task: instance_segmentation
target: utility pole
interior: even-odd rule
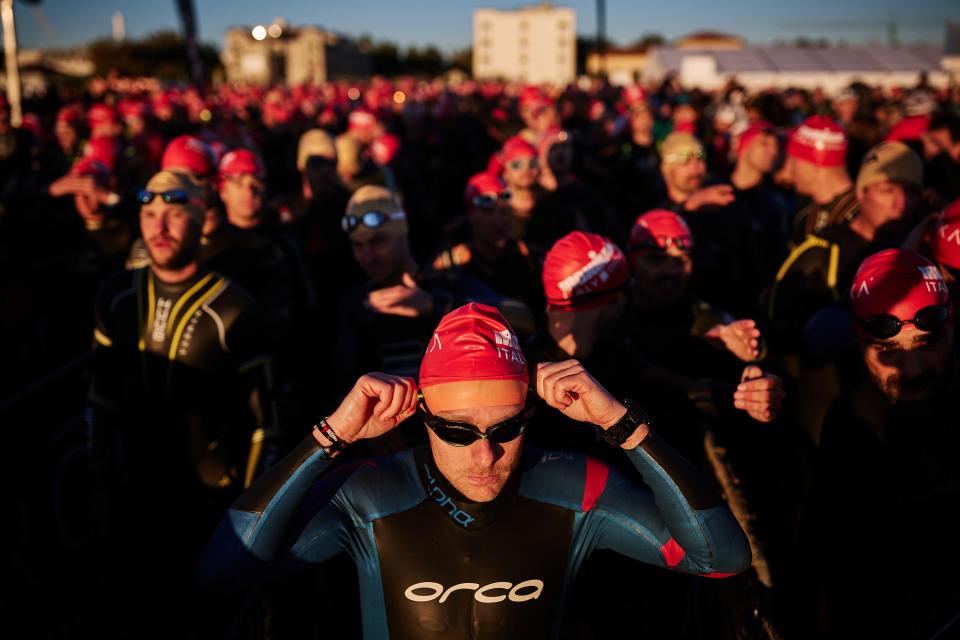
[[[7,99],[10,106],[11,127],[20,128],[22,121],[21,90],[18,62],[18,56],[15,26],[13,0],[0,0],[0,15],[2,19],[7,81]]]
[[[597,0],[597,27],[596,46],[599,62],[599,75],[606,78],[606,35],[605,0]]]

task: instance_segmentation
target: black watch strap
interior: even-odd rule
[[[624,399],[623,403],[627,410],[623,417],[616,423],[601,433],[605,441],[615,447],[620,447],[634,432],[639,425],[645,423],[650,426],[651,422],[649,415],[630,399]]]

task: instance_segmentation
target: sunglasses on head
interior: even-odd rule
[[[853,320],[862,327],[867,334],[876,339],[887,339],[897,335],[905,325],[912,324],[922,331],[929,332],[938,332],[945,327],[949,317],[949,307],[942,305],[933,305],[922,308],[918,311],[913,319],[903,320],[889,314],[881,314],[862,319],[854,315]]]
[[[188,203],[191,199],[184,190],[178,189],[161,192],[155,192],[147,190],[140,190],[137,197],[139,203],[145,205],[151,203],[156,197],[160,197],[164,203],[179,204]]]
[[[499,195],[491,194],[482,194],[477,196],[472,199],[472,204],[476,207],[483,209],[493,209],[500,203],[505,203],[510,201],[512,195],[510,191],[504,190]]]
[[[663,161],[666,163],[670,163],[685,164],[692,159],[702,160],[706,157],[702,150],[691,150],[689,151],[685,151],[675,152],[664,156]]]
[[[525,406],[521,412],[514,416],[489,427],[486,431],[482,432],[474,425],[464,422],[450,421],[432,414],[427,406],[422,393],[418,397],[417,413],[438,438],[449,445],[459,447],[469,446],[478,440],[487,440],[502,444],[513,440],[522,435],[536,408],[535,402],[536,394],[529,389]]]
[[[342,228],[345,232],[349,233],[355,230],[358,226],[362,225],[371,229],[376,229],[384,225],[391,220],[401,220],[406,218],[406,214],[402,211],[388,213],[377,211],[370,211],[358,216],[352,215],[346,215],[342,218],[341,223]]]
[[[526,160],[520,159],[511,160],[506,165],[513,170],[519,170],[525,166],[531,169],[535,169],[538,168],[539,164],[538,160],[535,158],[530,158]]]

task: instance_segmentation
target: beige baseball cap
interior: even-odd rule
[[[333,140],[329,134],[324,130],[319,128],[306,131],[300,138],[297,151],[297,169],[302,172],[305,170],[307,161],[309,157],[316,156],[327,158],[332,160],[336,160],[337,154]]]
[[[882,143],[872,148],[863,159],[856,183],[857,192],[860,193],[867,187],[878,182],[889,181],[920,189],[923,183],[923,163],[921,159],[912,149],[902,142],[892,141]]]

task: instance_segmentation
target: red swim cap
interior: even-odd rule
[[[960,269],[960,198],[945,209],[939,219],[930,242],[930,248],[934,258],[944,265],[952,269]]]
[[[825,116],[812,116],[804,121],[791,135],[787,150],[789,156],[821,166],[834,167],[839,167],[845,164],[848,145],[847,137],[842,128],[832,118]]]
[[[517,159],[524,158],[537,158],[537,151],[535,147],[520,136],[513,136],[504,143],[502,153],[502,159],[505,164]]]
[[[746,129],[736,138],[734,146],[734,152],[738,157],[752,140],[762,134],[766,134],[775,135],[775,130],[772,124],[766,121],[759,121],[752,124]]]
[[[625,285],[629,278],[629,269],[624,255],[614,242],[600,235],[575,230],[557,241],[546,255],[542,274],[545,296],[550,307],[555,309],[582,310],[598,307],[605,303]]]
[[[888,249],[872,255],[863,262],[857,272],[850,290],[850,310],[853,315],[862,320],[878,315],[889,314],[901,320],[912,320],[918,311],[931,305],[946,305],[949,301],[947,287],[939,270],[925,258],[916,252],[902,249]],[[863,337],[862,330],[855,323],[858,333]]]
[[[499,198],[507,189],[505,184],[500,176],[492,173],[483,172],[474,175],[469,179],[465,189],[465,203],[469,206],[475,205],[474,200],[479,196],[490,196],[494,198]]]
[[[88,126],[92,129],[105,124],[113,124],[117,122],[117,115],[113,108],[103,103],[98,103],[91,106],[87,114]]]
[[[397,154],[401,146],[400,139],[395,135],[388,133],[384,133],[372,142],[370,148],[372,157],[375,163],[380,166],[384,166],[389,164]]]
[[[449,313],[440,321],[422,358],[419,375],[419,386],[423,388],[444,383],[491,380],[510,380],[528,383],[527,365],[517,338],[508,322],[495,307],[476,303],[469,303]]]
[[[217,168],[216,154],[211,147],[196,137],[188,135],[182,135],[171,140],[164,151],[161,161],[161,170],[185,171],[202,178],[210,177],[216,172]]]
[[[118,143],[114,138],[107,136],[97,136],[89,140],[85,146],[83,156],[91,158],[103,164],[111,171],[113,171],[119,151]]]
[[[239,175],[250,174],[260,178],[264,177],[266,173],[263,162],[257,154],[247,149],[235,149],[224,154],[219,165],[219,176],[221,180],[230,175]]]
[[[100,161],[91,156],[86,156],[78,159],[73,165],[70,170],[69,174],[79,177],[92,177],[97,185],[105,188],[109,187],[112,177],[112,173],[109,167]]]
[[[673,211],[662,209],[655,209],[640,215],[635,221],[630,233],[629,242],[629,249],[631,253],[648,248],[654,248],[667,249],[672,243],[683,249],[692,247],[693,239],[691,231],[684,219]]]
[[[348,130],[368,130],[374,128],[378,122],[376,116],[371,112],[364,109],[358,109],[351,112],[348,117]]]

